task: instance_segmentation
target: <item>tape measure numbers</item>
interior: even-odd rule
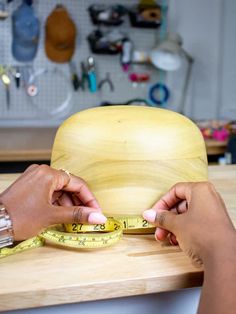
[[[60,245],[67,246],[75,248],[84,248],[88,249],[93,248],[100,248],[109,246],[114,244],[120,240],[122,236],[123,231],[122,226],[120,222],[112,219],[108,219],[105,224],[96,225],[78,224],[71,224],[65,225],[66,232],[62,232],[58,226],[48,229],[44,231],[40,234],[43,238],[52,242]]]
[[[116,222],[112,227],[113,227],[115,231],[117,227],[116,223],[121,224],[124,233],[129,230],[131,231],[135,231],[138,229],[147,229],[151,228],[153,230],[154,226],[149,223],[139,215],[134,215],[130,216],[118,216],[108,217],[106,224],[98,225],[89,225],[77,223],[70,224],[66,224],[65,227],[67,232],[78,232],[99,231],[103,231],[103,230],[108,223],[112,220]],[[112,228],[110,227],[110,232]]]
[[[123,229],[123,233],[128,234],[141,234],[154,233],[155,227],[146,221],[142,216],[138,215],[133,215],[131,216],[117,216],[111,217],[114,219],[119,221],[122,225]]]
[[[134,216],[117,216],[108,218],[105,224],[90,225],[88,224],[75,223],[62,225],[56,225],[46,229],[37,236],[33,238],[24,241],[11,248],[4,248],[0,249],[0,258],[21,252],[26,250],[43,246],[46,240],[55,244],[67,247],[90,249],[110,246],[118,242],[121,238],[123,233],[146,233],[146,229],[149,233],[154,231],[154,226],[150,224],[140,216],[136,215]]]

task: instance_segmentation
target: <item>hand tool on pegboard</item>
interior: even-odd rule
[[[0,77],[3,84],[5,88],[6,96],[6,102],[7,108],[9,111],[10,107],[10,84],[11,82],[10,77],[8,73],[7,69],[2,66],[0,66],[0,76],[2,77]]]
[[[75,62],[71,60],[69,63],[71,78],[72,85],[74,90],[76,91],[80,88],[81,84],[80,80],[77,73],[76,66]]]

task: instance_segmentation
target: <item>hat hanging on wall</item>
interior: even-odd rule
[[[13,12],[12,17],[12,30],[13,34],[12,49],[12,53],[15,59],[22,62],[28,62],[33,60],[36,55],[38,46],[39,36],[39,19],[35,16],[33,8],[25,3],[23,3]]]
[[[76,28],[75,24],[70,17],[65,7],[61,5],[57,5],[55,9],[51,13],[48,17],[46,22],[45,29],[45,49],[47,57],[51,60],[58,63],[62,63],[70,61],[73,55],[75,49],[76,35]]]

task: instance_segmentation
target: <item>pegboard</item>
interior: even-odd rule
[[[0,63],[9,66],[21,66],[28,65],[36,75],[36,79],[40,92],[35,98],[28,96],[23,88],[17,89],[14,82],[10,85],[10,109],[7,109],[5,88],[0,81],[0,126],[14,123],[19,120],[19,124],[23,126],[32,122],[33,125],[57,125],[62,120],[73,113],[90,107],[99,106],[102,102],[107,101],[113,103],[123,103],[135,98],[142,98],[147,99],[150,86],[158,81],[159,72],[151,66],[137,65],[132,65],[132,72],[145,72],[151,74],[151,80],[146,84],[139,84],[135,86],[129,81],[127,73],[123,72],[120,63],[120,56],[100,55],[92,54],[88,46],[87,37],[90,32],[96,28],[91,22],[87,9],[92,4],[96,3],[111,4],[111,0],[105,0],[99,1],[93,0],[52,0],[48,1],[44,0],[34,0],[34,6],[35,12],[40,21],[40,37],[38,51],[35,59],[30,64],[20,63],[15,60],[11,53],[12,35],[11,31],[12,23],[10,15],[6,20],[0,22]],[[47,17],[58,3],[63,4],[67,9],[77,27],[77,35],[76,50],[72,60],[76,63],[79,76],[81,74],[80,69],[80,62],[87,60],[88,56],[92,55],[95,60],[97,79],[98,82],[105,77],[108,71],[115,88],[112,93],[106,85],[103,89],[95,93],[79,90],[75,92],[71,86],[69,64],[57,64],[50,61],[45,54],[44,49],[44,27]],[[125,21],[122,25],[112,28],[117,28],[128,36],[134,44],[135,50],[141,50],[148,51],[153,47],[158,38],[158,29],[150,29],[132,28],[127,15]],[[7,6],[7,10],[11,13],[21,4],[22,0],[15,0]],[[120,0],[119,3],[128,6],[137,4],[138,0]],[[104,26],[102,29],[106,30],[109,28]]]

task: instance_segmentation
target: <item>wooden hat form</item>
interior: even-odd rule
[[[74,114],[59,127],[53,146],[51,164],[56,169],[63,168],[84,179],[98,200],[105,215],[109,216],[122,215],[134,215],[141,214],[143,210],[148,209],[174,184],[181,181],[200,181],[207,180],[207,160],[204,140],[197,126],[186,117],[172,111],[150,107],[138,106],[111,106],[90,109]]]

